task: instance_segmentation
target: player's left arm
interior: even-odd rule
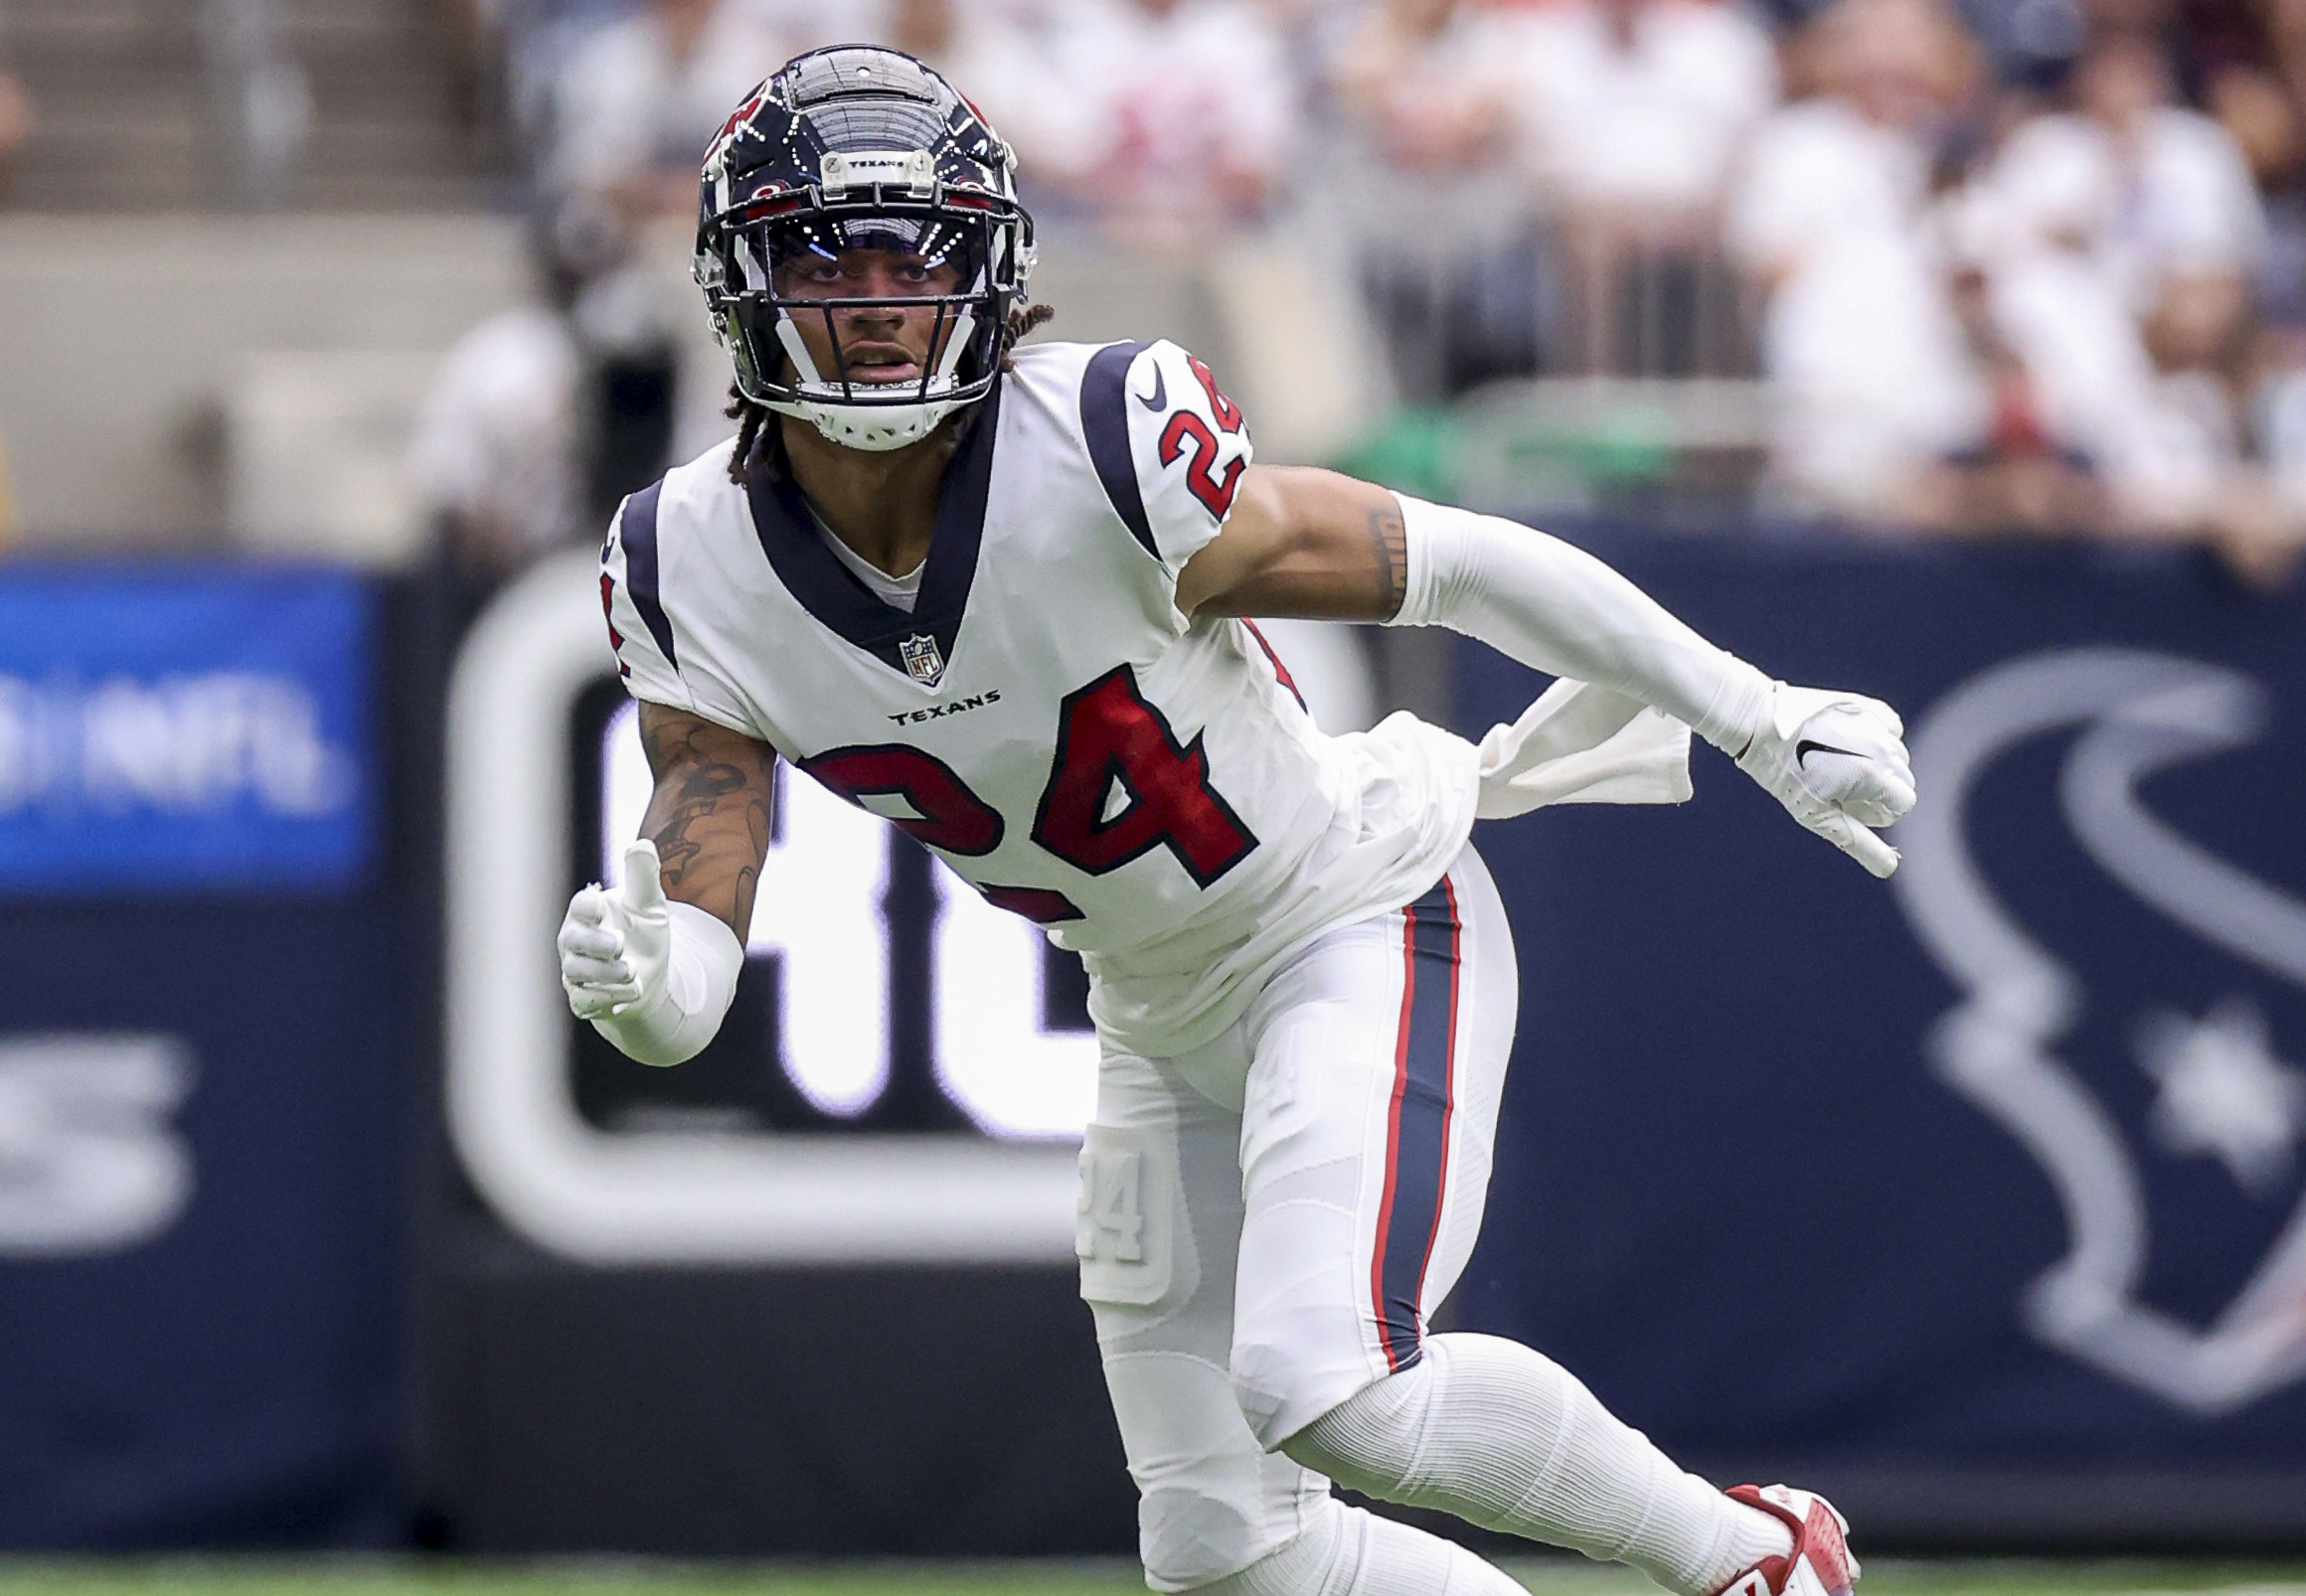
[[[1243,473],[1223,529],[1180,569],[1175,599],[1181,612],[1381,622],[1392,620],[1403,602],[1408,566],[1402,505],[1389,490],[1334,472],[1313,468],[1251,465]]]
[[[1603,562],[1558,539],[1502,519],[1427,503],[1324,470],[1251,466],[1244,472],[1224,527],[1180,571],[1175,596],[1180,611],[1440,625],[1481,640],[1535,669],[1607,687],[1672,715],[1729,754],[1801,822],[1883,877],[1895,869],[1896,853],[1873,833],[1908,811],[1915,795],[1900,720],[1887,705],[1862,695],[1788,687],[1710,643]]]

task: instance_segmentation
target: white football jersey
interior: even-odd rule
[[[634,697],[691,712],[767,743],[803,772],[917,838],[994,903],[1037,920],[1059,945],[1084,955],[1099,1032],[1128,1050],[1158,1057],[1199,1045],[1236,1019],[1271,966],[1321,928],[1408,902],[1440,878],[1465,843],[1474,816],[1477,754],[1465,740],[1400,715],[1370,732],[1331,738],[1317,729],[1252,623],[1219,616],[1188,622],[1173,600],[1178,571],[1219,531],[1252,449],[1243,419],[1201,362],[1167,343],[1023,347],[951,461],[916,601],[909,613],[877,595],[835,556],[790,482],[731,483],[726,443],[625,502],[603,548],[603,597],[620,672]]]

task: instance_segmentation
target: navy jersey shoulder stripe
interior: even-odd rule
[[[1093,467],[1111,505],[1145,551],[1159,560],[1159,550],[1145,510],[1136,476],[1128,429],[1126,377],[1132,362],[1148,346],[1140,342],[1121,342],[1102,348],[1088,361],[1081,384],[1080,410],[1084,436]]]
[[[669,665],[679,669],[673,628],[661,603],[657,529],[659,501],[663,484],[661,479],[627,498],[620,516],[619,535],[626,551],[626,587],[652,638]]]
[[[1391,1369],[1412,1366],[1421,1356],[1423,1286],[1439,1227],[1448,1173],[1460,954],[1460,921],[1452,883],[1446,878],[1403,910],[1404,989],[1397,1044],[1397,1069],[1390,1114],[1387,1174],[1376,1233],[1372,1288],[1380,1339]]]

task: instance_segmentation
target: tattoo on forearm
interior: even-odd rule
[[[729,922],[741,939],[749,925],[760,862],[770,840],[773,821],[774,757],[766,748],[693,716],[644,706],[640,720],[643,747],[657,784],[640,829],[656,846],[667,895],[693,903]]]
[[[745,784],[745,773],[734,764],[709,762],[692,766],[684,776],[668,817],[651,837],[657,848],[667,885],[681,885],[685,872],[704,852],[704,845],[689,838],[690,826],[713,815],[721,799],[741,791]]]
[[[1368,515],[1368,531],[1376,553],[1381,583],[1384,589],[1384,614],[1389,618],[1398,613],[1406,596],[1407,568],[1405,529],[1402,517],[1397,508],[1371,509]]]

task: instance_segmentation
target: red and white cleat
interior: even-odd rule
[[[1760,1487],[1747,1484],[1730,1489],[1727,1494],[1733,1500],[1768,1513],[1785,1522],[1792,1531],[1793,1547],[1789,1555],[1766,1557],[1729,1582],[1716,1596],[1851,1596],[1861,1567],[1846,1545],[1847,1520],[1820,1496],[1779,1485]]]

